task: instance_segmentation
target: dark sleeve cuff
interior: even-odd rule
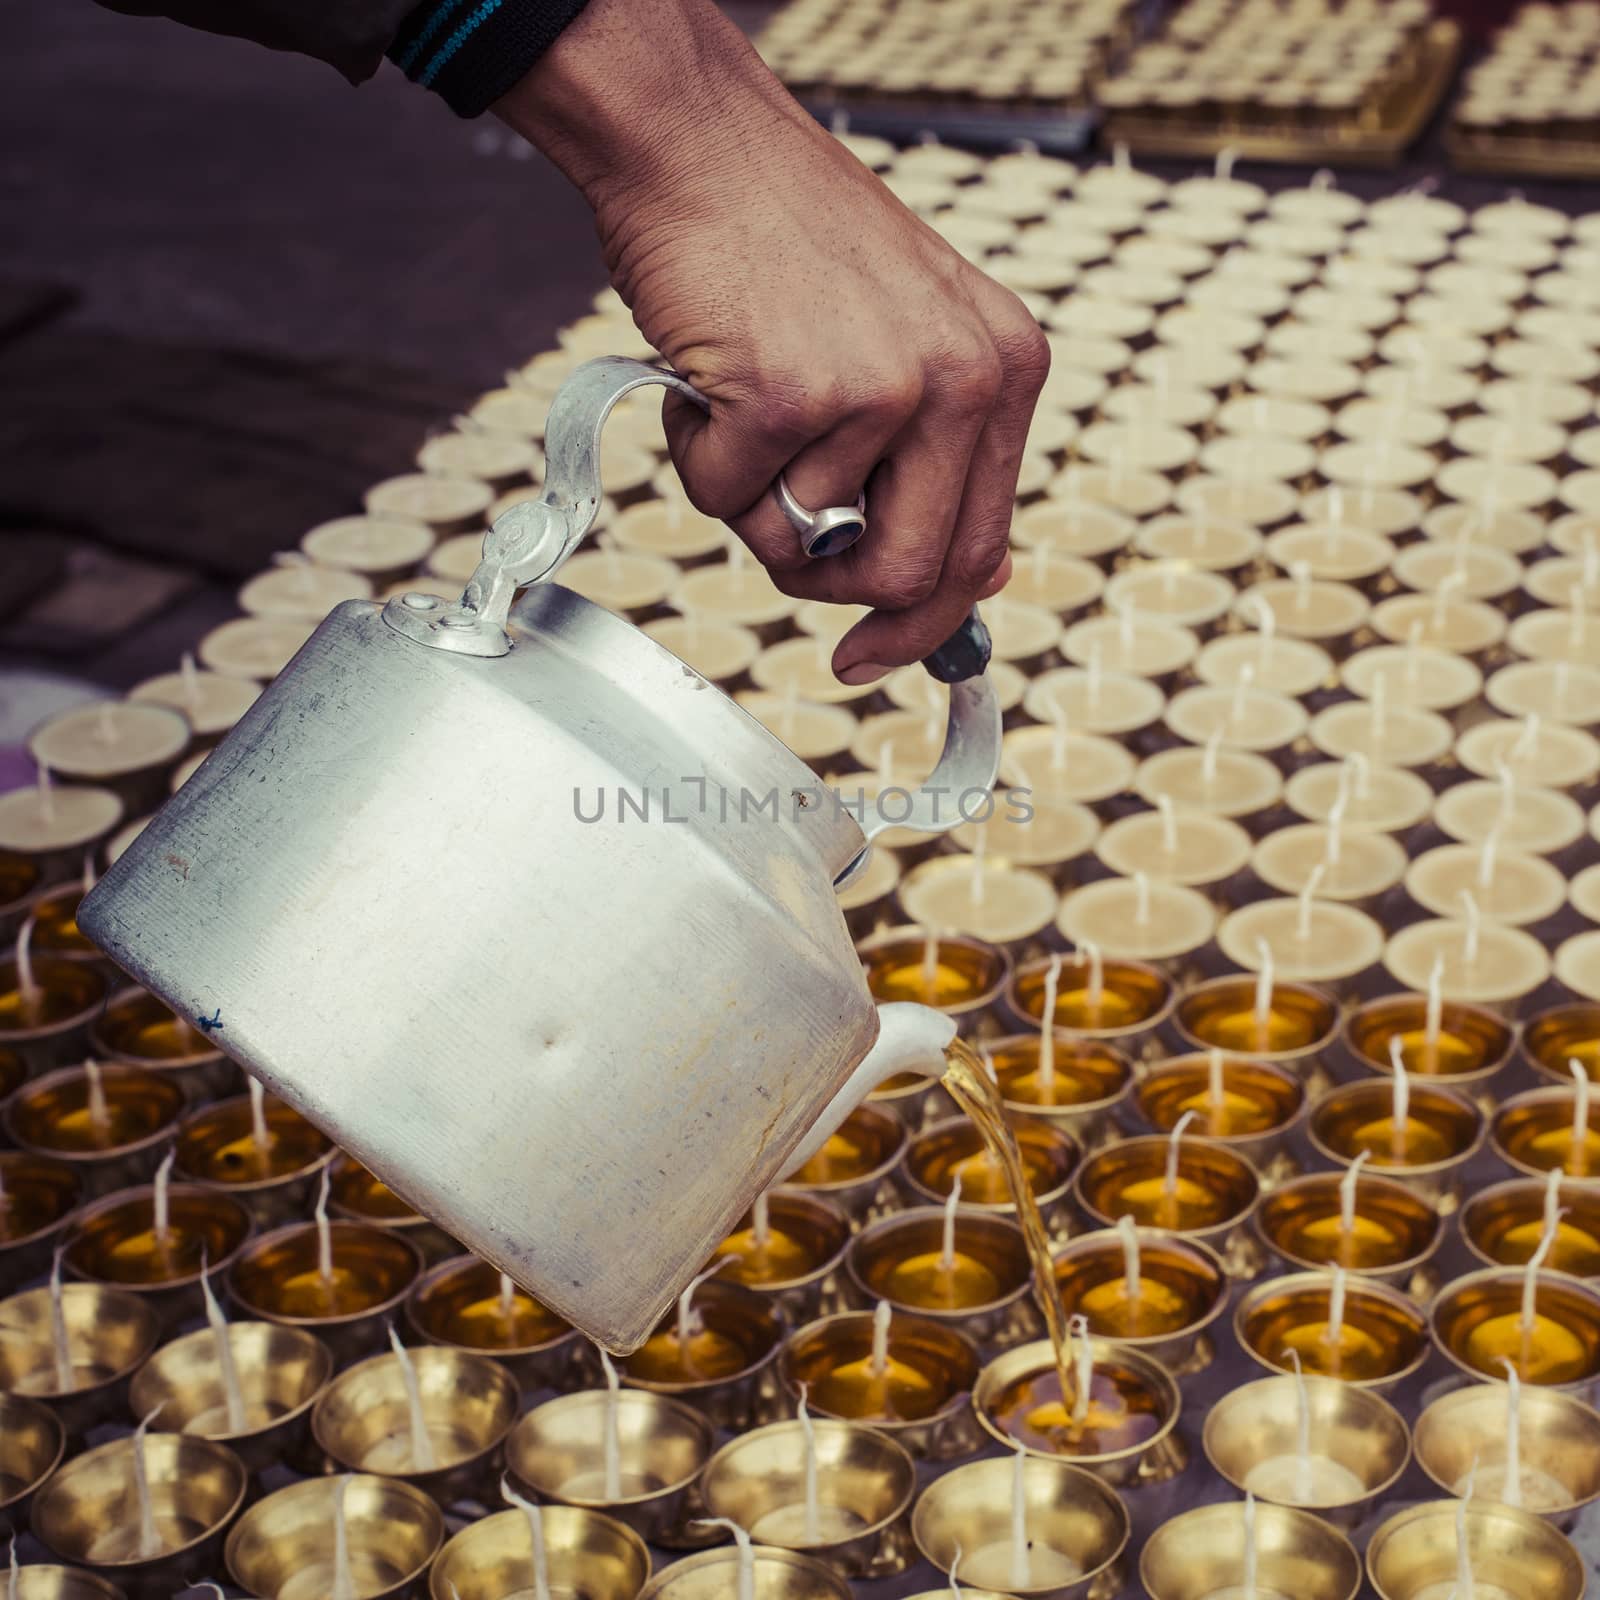
[[[437,92],[459,116],[474,118],[509,91],[532,67],[583,8],[586,0],[425,0],[410,13],[386,52],[411,81]]]

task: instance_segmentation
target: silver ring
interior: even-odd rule
[[[813,559],[836,555],[856,543],[866,530],[865,493],[858,494],[854,507],[833,507],[812,511],[800,504],[789,488],[784,474],[779,473],[774,486],[775,497],[787,520],[800,537],[804,554]]]

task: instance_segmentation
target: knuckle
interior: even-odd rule
[[[905,610],[927,601],[937,588],[940,576],[939,570],[928,565],[900,562],[865,577],[862,599],[876,608],[886,610]]]
[[[987,415],[1000,395],[1006,377],[1000,353],[991,340],[969,337],[964,339],[949,368],[949,397],[954,408],[963,415]]]
[[[1009,530],[1003,523],[971,531],[953,545],[947,559],[946,568],[949,580],[965,592],[975,592],[988,582],[1004,561],[1009,545]]]
[[[1000,339],[1000,350],[1010,384],[1030,398],[1037,398],[1049,374],[1052,356],[1050,344],[1042,329],[1029,318],[1025,318],[1025,324],[1008,331]]]
[[[882,431],[895,431],[917,413],[923,399],[923,382],[920,370],[908,369],[874,375],[863,383],[858,396],[850,410],[856,420],[879,427]]]

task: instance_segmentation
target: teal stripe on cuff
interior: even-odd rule
[[[430,86],[438,74],[471,35],[501,4],[503,0],[484,0],[452,33],[415,81],[424,87]]]
[[[415,39],[397,61],[397,65],[409,76],[414,65],[431,39],[451,13],[459,6],[461,0],[445,0],[434,12]]]

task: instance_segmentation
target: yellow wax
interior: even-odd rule
[[[1519,1311],[1484,1320],[1468,1334],[1462,1353],[1470,1363],[1486,1373],[1502,1373],[1501,1360],[1510,1360],[1522,1381],[1537,1384],[1564,1384],[1582,1377],[1588,1370],[1588,1358],[1583,1339],[1562,1324],[1536,1311],[1531,1330],[1524,1330]]]
[[[1383,1116],[1358,1126],[1352,1131],[1347,1155],[1354,1157],[1364,1150],[1369,1151],[1374,1165],[1389,1167],[1410,1167],[1430,1165],[1447,1159],[1455,1153],[1442,1135],[1414,1116],[1409,1117],[1404,1131],[1398,1128],[1391,1117]]]
[[[1180,1166],[1173,1192],[1168,1194],[1164,1172],[1130,1182],[1120,1191],[1115,1204],[1117,1216],[1131,1215],[1139,1225],[1178,1231],[1188,1231],[1212,1226],[1225,1220],[1227,1213],[1225,1201],[1201,1184],[1183,1174]]]
[[[713,1329],[703,1326],[691,1334],[686,1343],[681,1343],[674,1326],[659,1330],[638,1350],[627,1358],[625,1365],[629,1375],[648,1382],[669,1383],[700,1382],[728,1377],[743,1370],[749,1363],[749,1357],[739,1344]]]
[[[984,1263],[957,1251],[948,1267],[944,1264],[938,1250],[915,1255],[895,1265],[884,1284],[884,1295],[896,1302],[929,1309],[960,1310],[993,1303],[999,1297],[999,1283],[994,1273]]]
[[[1127,1278],[1120,1277],[1096,1285],[1079,1298],[1076,1308],[1088,1318],[1093,1333],[1107,1338],[1146,1337],[1175,1332],[1187,1325],[1193,1315],[1188,1301],[1168,1286],[1149,1277],[1141,1277],[1138,1298],[1129,1297]]]
[[[735,1264],[723,1272],[722,1278],[753,1285],[787,1282],[810,1273],[817,1264],[814,1255],[804,1242],[769,1222],[765,1242],[758,1242],[755,1231],[749,1228],[738,1230],[723,1241],[716,1253],[717,1258],[729,1260]]]
[[[870,1355],[845,1363],[811,1382],[809,1393],[813,1406],[832,1415],[863,1421],[913,1421],[935,1414],[948,1397],[928,1376],[914,1366],[897,1358],[891,1345],[883,1373],[874,1372]]]
[[[1315,1320],[1288,1330],[1281,1340],[1282,1348],[1299,1353],[1303,1370],[1309,1373],[1358,1381],[1363,1381],[1387,1375],[1391,1371],[1390,1353],[1382,1342],[1350,1321],[1347,1315],[1336,1341],[1329,1339],[1330,1325],[1326,1320]],[[1281,1351],[1268,1353],[1281,1365],[1288,1365]]]

